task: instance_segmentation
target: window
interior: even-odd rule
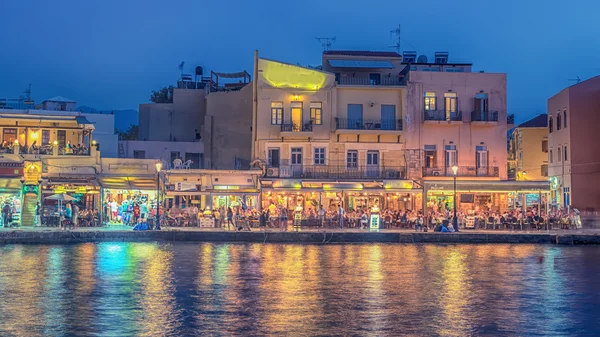
[[[557,153],[558,157],[558,162],[561,162],[562,158],[561,159],[562,155],[562,149],[559,145]]]
[[[548,140],[542,140],[542,152],[547,153],[548,151]]]
[[[564,145],[564,161],[568,161],[568,156],[567,145]]]
[[[553,163],[553,153],[552,149],[550,149],[549,154],[549,162],[552,163]]]
[[[561,129],[562,124],[561,123],[561,117],[560,110],[557,114],[557,118],[556,129],[557,131]]]
[[[424,95],[424,100],[425,110],[428,111],[435,111],[436,109],[436,96],[435,92],[425,92]]]
[[[50,140],[50,130],[42,130],[42,144],[40,145],[46,145],[51,143]]]
[[[133,157],[136,159],[145,159],[145,151],[143,150],[134,150],[133,153]]]
[[[291,102],[291,107],[290,111],[291,119],[291,125],[292,123],[291,131],[295,132],[299,132],[302,131],[303,127],[303,104],[302,102],[294,101],[296,102]]]
[[[351,150],[347,152],[347,169],[357,169],[358,167],[358,151],[354,150]]]
[[[563,112],[563,118],[564,128],[568,127],[567,126],[567,111],[566,108]]]
[[[198,169],[201,168],[201,160],[202,154],[198,153],[187,153],[186,151],[185,156],[185,161],[191,160],[190,168],[194,169]]]
[[[396,116],[395,105],[388,105],[382,104],[381,107],[381,124],[380,129],[383,130],[395,130],[396,128]]]
[[[563,189],[563,193],[564,207],[567,208],[570,206],[570,198],[571,194],[570,191],[570,187],[564,187]]]
[[[64,130],[58,130],[57,133],[57,137],[58,143],[60,147],[65,147],[66,145],[66,131]]]
[[[456,145],[446,145],[445,148],[445,165],[447,168],[451,168],[453,166],[457,165],[457,156]]]
[[[549,130],[549,133],[552,133],[553,131],[553,119],[551,115],[550,117],[548,126]]]
[[[312,124],[317,125],[321,125],[322,123],[322,103],[320,102],[311,102],[310,105],[310,112],[311,120]]]
[[[547,177],[548,175],[548,165],[546,164],[542,164],[541,167],[541,174],[543,177]]]
[[[314,165],[325,165],[325,148],[314,148]]]
[[[4,128],[3,131],[3,141],[7,141],[8,143],[12,143],[17,137],[17,129],[15,128]]]
[[[380,85],[381,83],[381,74],[376,73],[373,73],[369,74],[369,84],[372,85]]]
[[[171,151],[171,163],[175,160],[177,159],[181,159],[180,154],[180,152],[178,151]]]
[[[271,105],[271,124],[274,125],[280,125],[282,124],[283,116],[283,102],[272,102]]]
[[[273,167],[279,167],[280,165],[280,149],[278,148],[272,148],[268,150],[268,166]]]
[[[479,93],[475,95],[474,108],[477,116],[479,116],[484,117],[480,114],[488,111],[488,95],[485,93]]]
[[[438,165],[436,165],[437,161],[437,154],[436,145],[425,145],[424,147],[425,163],[425,167],[428,168],[434,168]]]
[[[457,110],[457,94],[453,92],[449,92],[444,94],[445,98],[445,107],[446,119],[450,119],[454,116],[456,116]]]
[[[302,148],[292,148],[291,151],[291,164],[294,166],[302,165]]]
[[[379,152],[377,151],[368,151],[367,154],[367,165],[370,166],[378,166],[378,162]]]
[[[487,146],[476,146],[476,165],[478,169],[481,168],[486,168],[488,165],[488,151]]]

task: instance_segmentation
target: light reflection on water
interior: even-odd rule
[[[14,245],[0,246],[0,336],[174,336],[201,335],[240,336],[244,335],[335,336],[359,335],[458,336],[480,335],[497,336],[553,336],[600,335],[600,247],[569,247],[518,245],[315,245],[231,244],[87,243],[78,245],[34,246]]]

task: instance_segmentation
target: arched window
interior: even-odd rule
[[[567,126],[567,111],[566,108],[563,112],[563,118],[564,128],[568,127]]]
[[[557,119],[556,128],[557,131],[561,129],[561,118],[560,111],[557,115]]]

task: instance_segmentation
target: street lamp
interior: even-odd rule
[[[459,231],[458,227],[457,214],[456,206],[457,202],[456,193],[456,181],[458,170],[458,166],[455,165],[451,167],[453,174],[454,177],[453,182],[454,182],[453,187],[453,192],[454,192],[453,196],[454,202],[453,201],[454,211],[453,222],[453,226],[457,233]]]
[[[160,230],[160,218],[159,214],[160,200],[160,172],[162,168],[162,161],[158,161],[155,163],[157,174],[157,181],[156,210],[156,223],[155,228],[156,230]]]

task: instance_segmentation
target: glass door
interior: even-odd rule
[[[302,113],[302,102],[292,102],[291,105],[291,120],[292,126],[291,130],[295,132],[300,132],[302,129],[303,114]]]
[[[292,168],[293,176],[301,176],[302,174],[302,148],[292,148],[291,151],[291,164]]]
[[[480,176],[487,176],[488,174],[488,155],[487,146],[477,146],[476,149],[476,155],[477,175]]]
[[[371,177],[377,177],[379,174],[379,152],[377,151],[369,151],[368,150],[367,155],[366,176]]]

